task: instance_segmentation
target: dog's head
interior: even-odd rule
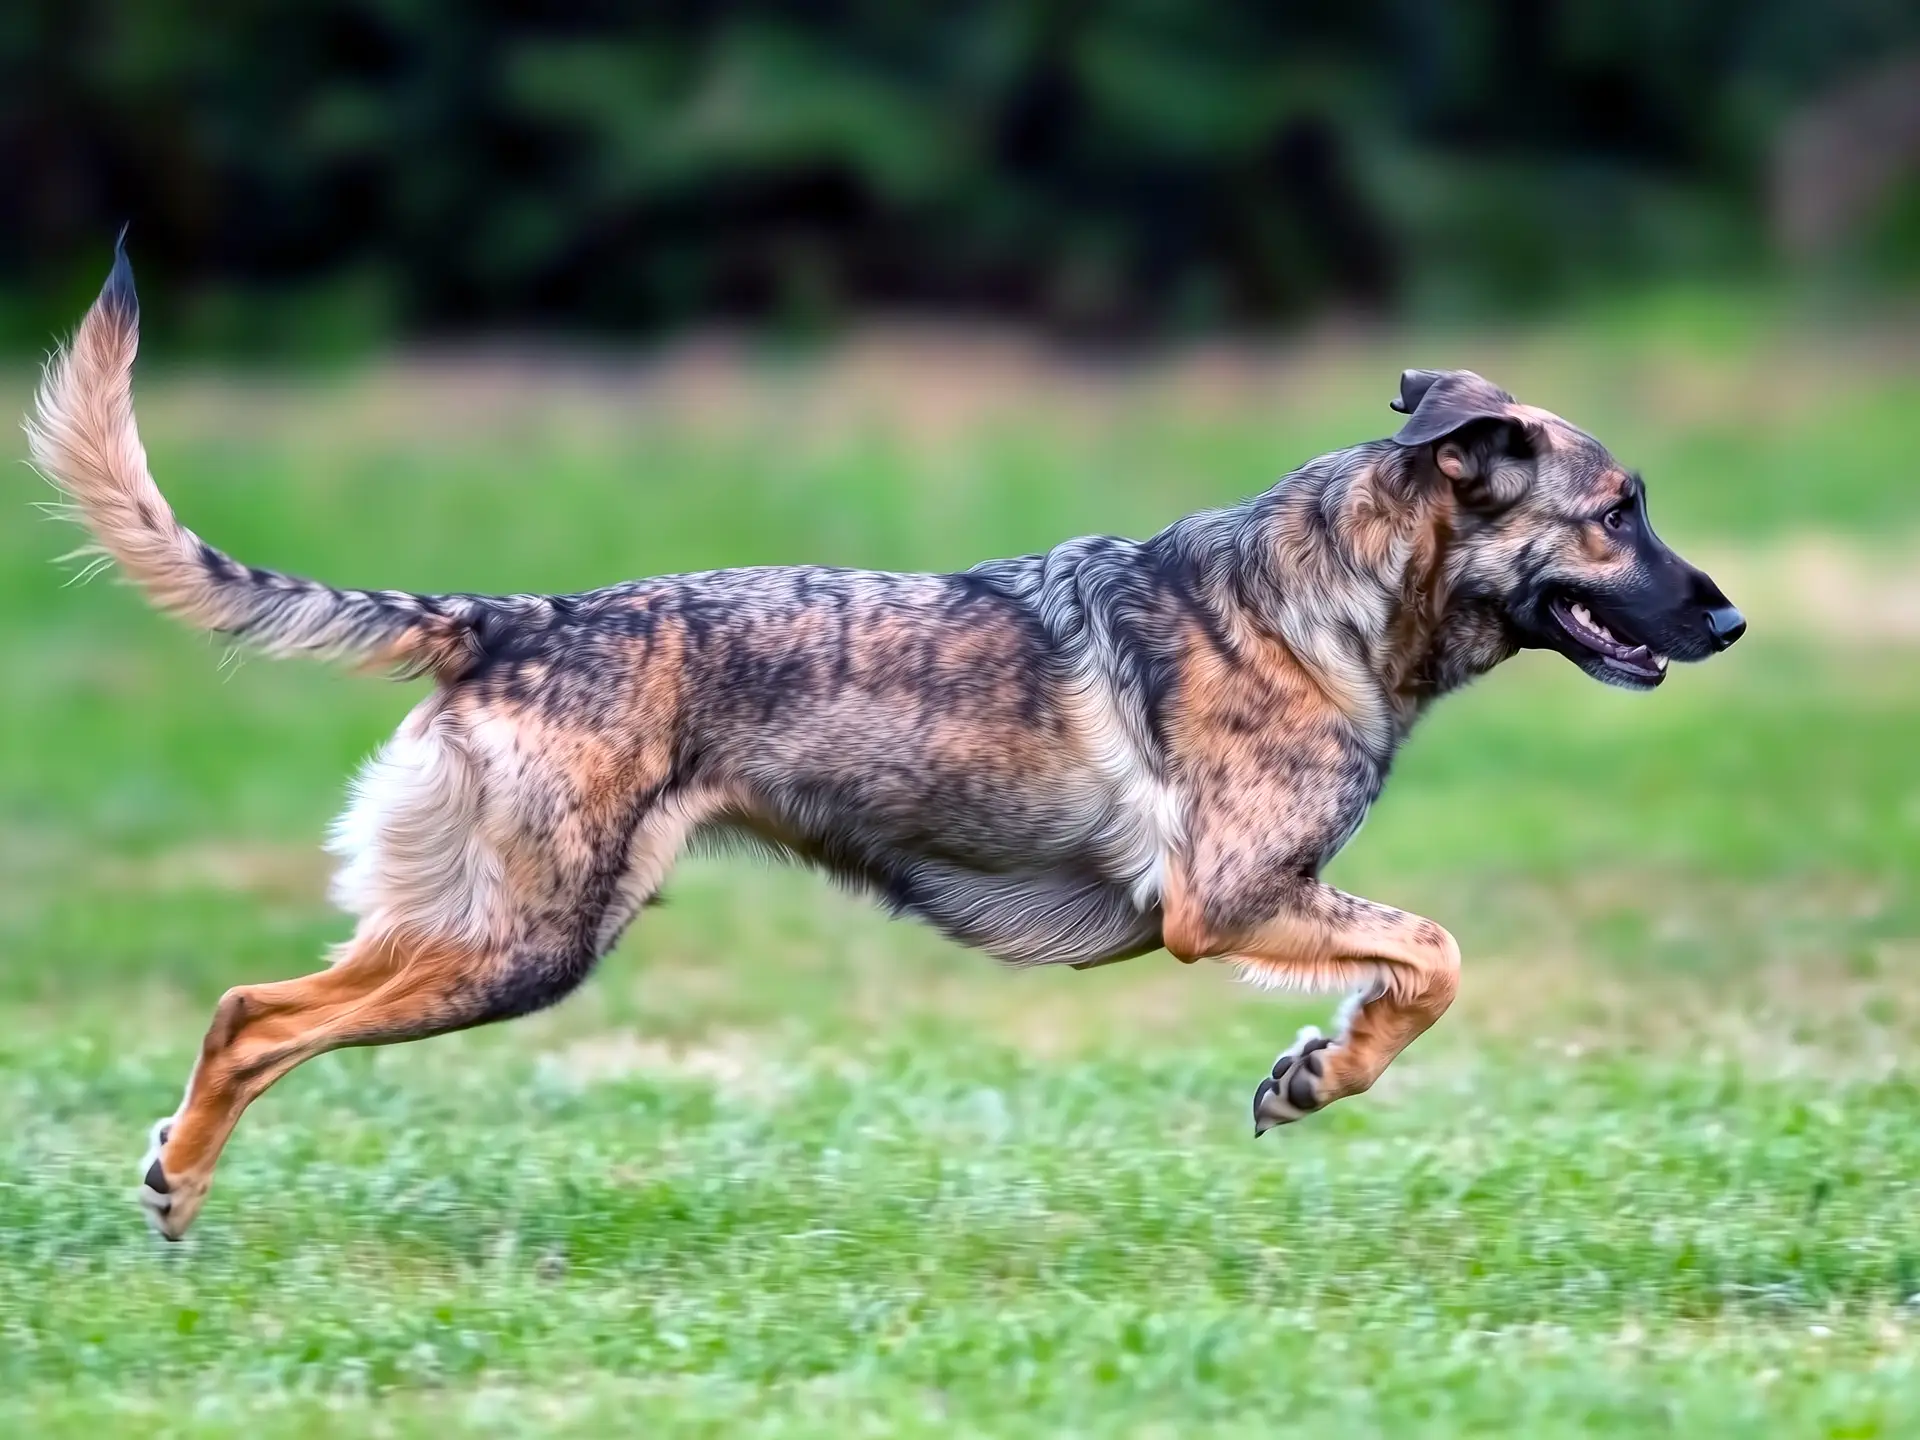
[[[1456,517],[1450,568],[1454,600],[1496,612],[1514,647],[1555,649],[1597,679],[1630,689],[1650,689],[1664,681],[1668,659],[1698,661],[1733,644],[1745,630],[1745,620],[1715,583],[1664,544],[1651,527],[1643,481],[1616,462],[1605,446],[1556,415],[1516,403],[1510,395],[1470,371],[1405,371],[1393,408],[1409,417],[1393,440],[1431,464],[1435,482],[1452,487]]]

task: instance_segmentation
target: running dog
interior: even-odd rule
[[[428,595],[340,588],[238,563],[181,526],[149,473],[130,398],[139,316],[130,268],[119,250],[100,297],[47,369],[28,428],[32,454],[109,557],[164,611],[273,655],[321,655],[437,682],[359,777],[329,846],[343,861],[332,893],[358,925],[327,968],[297,979],[230,989],[219,1001],[177,1113],[155,1124],[138,1198],[161,1235],[178,1240],[206,1201],[217,1158],[245,1107],[302,1061],[341,1047],[401,1042],[519,1016],[552,1004],[580,985],[694,841],[746,841],[810,865],[1011,964],[1093,967],[1163,949],[1182,961],[1223,957],[1272,986],[1351,992],[1331,1035],[1305,1029],[1257,1083],[1255,1135],[1363,1091],[1454,999],[1461,956],[1452,935],[1431,921],[1335,890],[1317,876],[1361,824],[1410,728],[1432,702],[1529,647],[1557,651],[1599,681],[1635,690],[1660,686],[1670,660],[1699,661],[1737,641],[1746,623],[1718,587],[1656,538],[1639,479],[1585,432],[1465,371],[1408,370],[1400,379],[1397,434],[1319,457],[1245,503],[1184,518],[1146,541],[1094,536],[955,574],[898,574],[798,566],[664,576],[567,596]]]

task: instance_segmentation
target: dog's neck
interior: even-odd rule
[[[1501,663],[1515,651],[1493,606],[1458,596],[1452,564],[1459,518],[1451,488],[1423,455],[1383,441],[1321,457],[1244,506],[1232,603],[1244,608],[1257,629],[1275,638],[1352,722],[1383,762],[1391,757],[1430,702]]]

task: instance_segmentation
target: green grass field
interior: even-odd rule
[[[689,363],[657,375],[399,367],[304,382],[152,372],[140,393],[152,463],[187,522],[243,558],[353,584],[569,590],[649,571],[786,560],[945,568],[1095,529],[1140,534],[1188,509],[1241,497],[1317,451],[1383,432],[1402,363],[1469,363],[1592,428],[1647,472],[1663,535],[1716,573],[1753,621],[1741,647],[1644,698],[1603,690],[1551,657],[1525,656],[1429,720],[1333,879],[1448,924],[1467,954],[1462,1001],[1369,1095],[1254,1143],[1251,1084],[1298,1025],[1327,1011],[1157,956],[1092,973],[1005,973],[796,873],[692,862],[581,995],[521,1024],[309,1064],[247,1116],[189,1242],[169,1248],[147,1233],[130,1198],[148,1121],[171,1108],[219,991],[312,968],[344,923],[325,908],[318,839],[352,768],[406,709],[411,691],[309,667],[223,658],[109,582],[63,590],[49,559],[76,541],[30,514],[40,482],[17,471],[0,562],[0,1433],[31,1436],[588,1434],[845,1435],[1912,1435],[1920,1432],[1920,940],[1920,585],[1909,578],[1920,522],[1911,443],[1920,367],[1885,335],[1803,335],[1729,312],[1655,312],[1494,340],[1348,341],[1280,363],[1137,377],[1011,376],[984,355],[839,364],[830,374]],[[13,371],[0,396],[23,411],[31,377]]]

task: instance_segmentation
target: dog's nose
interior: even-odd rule
[[[1706,613],[1706,623],[1716,649],[1723,650],[1731,646],[1743,635],[1747,627],[1744,617],[1736,607],[1729,604],[1709,609]]]

